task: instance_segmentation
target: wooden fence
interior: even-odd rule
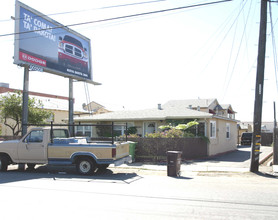
[[[167,159],[167,151],[182,151],[182,160],[200,159],[208,156],[207,143],[205,139],[199,138],[135,138],[128,140],[136,142],[135,155],[135,161],[154,162],[165,162]]]

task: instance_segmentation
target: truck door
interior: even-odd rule
[[[46,155],[47,149],[47,145],[46,143],[44,147],[43,136],[43,130],[32,130],[19,144],[18,149],[18,153],[19,161],[22,163],[45,163],[47,160],[47,153]]]

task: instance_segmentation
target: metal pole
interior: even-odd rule
[[[265,61],[266,39],[267,17],[267,0],[261,0],[261,11],[260,26],[259,41],[258,52],[257,67],[256,86],[255,97],[254,112],[253,127],[254,127],[252,140],[251,153],[251,159],[250,172],[257,172],[259,165],[259,158],[261,142],[261,122],[262,112],[263,96],[264,74]]]
[[[274,128],[274,138],[273,153],[273,165],[278,165],[278,128]]]
[[[73,125],[73,113],[74,109],[73,111],[74,106],[72,105],[74,105],[73,96],[73,79],[69,78],[69,113],[68,117],[69,119],[68,124],[69,122],[69,127],[68,127],[70,135],[73,136],[74,136],[73,130],[73,126],[70,125]]]
[[[113,145],[114,143],[114,122],[112,122],[111,126],[112,128],[111,129],[112,143]]]
[[[24,69],[24,77],[23,92],[22,103],[23,101],[22,108],[22,136],[23,136],[27,133],[28,115],[28,107],[29,89],[29,66],[25,66]]]
[[[126,121],[125,130],[125,140],[127,143],[128,135],[128,129],[127,131],[128,127],[128,123]]]
[[[277,103],[273,102],[274,108],[274,128],[278,127],[277,126],[276,113],[276,104]]]

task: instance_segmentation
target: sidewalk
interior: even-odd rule
[[[180,170],[183,172],[189,171],[196,172],[206,171],[206,172],[210,171],[229,172],[249,172],[250,166],[250,154],[251,146],[239,146],[236,151],[231,152],[221,155],[213,157],[203,160],[197,160],[187,161],[181,164]],[[119,166],[122,168],[133,168],[149,170],[167,171],[167,164],[160,165],[148,164],[136,162],[135,163]],[[260,164],[264,162],[272,153],[272,147],[267,147],[263,146],[259,149],[261,150],[260,157]],[[260,166],[258,171],[265,172],[272,172],[272,167]]]

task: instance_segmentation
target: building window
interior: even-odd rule
[[[226,125],[226,138],[229,139],[230,137],[230,125],[228,122]]]
[[[216,138],[216,121],[211,121],[210,124],[210,138]]]
[[[134,127],[134,123],[130,122],[131,123],[127,123],[127,127],[126,129],[126,123],[115,123],[114,126],[114,135],[117,136],[125,135],[125,132],[127,128],[131,127]]]
[[[75,135],[78,136],[92,137],[92,126],[77,126],[76,128]]]

